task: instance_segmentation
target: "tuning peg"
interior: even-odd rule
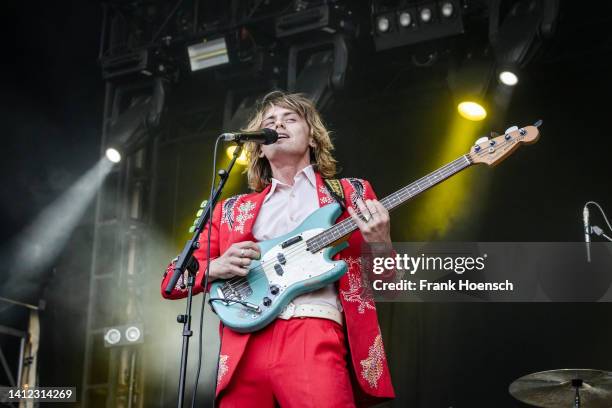
[[[538,120],[534,123],[534,126],[539,128],[543,123],[543,120],[540,119]]]
[[[515,131],[518,130],[518,126],[514,125],[516,126],[512,126],[507,129],[506,128],[505,134],[507,134]]]
[[[475,144],[478,145],[485,142],[488,142],[489,138],[487,136],[484,136],[480,137],[480,138],[476,140]]]

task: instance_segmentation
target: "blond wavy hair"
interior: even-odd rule
[[[318,172],[325,178],[331,178],[335,176],[337,171],[337,163],[332,154],[334,147],[330,137],[330,133],[325,126],[313,102],[301,94],[291,94],[280,91],[274,91],[264,96],[257,104],[254,113],[243,131],[261,130],[265,112],[274,106],[290,109],[306,120],[316,146],[310,148],[310,160],[314,170]],[[252,190],[259,192],[271,183],[272,173],[270,164],[267,158],[260,157],[261,145],[254,143],[246,143],[245,148],[248,160],[246,172],[249,186]]]

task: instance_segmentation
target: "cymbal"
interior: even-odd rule
[[[582,385],[578,388],[582,408],[612,408],[612,373],[604,371],[587,369],[560,369],[533,373],[522,377],[514,381],[509,388],[510,395],[525,403],[539,407],[547,408],[570,407],[574,406],[576,389],[574,380],[582,380]]]

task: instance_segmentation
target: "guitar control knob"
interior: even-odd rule
[[[489,143],[492,147],[493,146],[496,144],[495,140],[490,140]]]
[[[264,297],[263,300],[263,305],[267,307],[271,305],[272,301],[270,298],[266,297]]]
[[[279,292],[279,287],[275,285],[271,285],[270,288],[270,293],[273,295],[277,295]]]
[[[284,272],[284,271],[281,265],[279,264],[275,264],[274,266],[275,272],[278,274],[276,275],[282,276]]]

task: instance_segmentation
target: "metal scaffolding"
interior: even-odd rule
[[[142,290],[144,266],[138,260],[144,256],[145,241],[150,224],[150,212],[146,205],[150,201],[147,196],[152,191],[153,143],[146,128],[136,130],[133,139],[139,140],[107,178],[97,197],[87,317],[85,357],[82,392],[82,406],[133,407],[142,406],[142,372],[139,368],[142,363],[142,346],[137,344],[106,348],[103,339],[105,328],[129,323],[143,324]],[[119,84],[107,81],[102,144],[103,150],[113,136],[113,128],[123,115],[129,114],[134,101],[149,97],[155,92],[155,79],[146,79],[141,81]]]

